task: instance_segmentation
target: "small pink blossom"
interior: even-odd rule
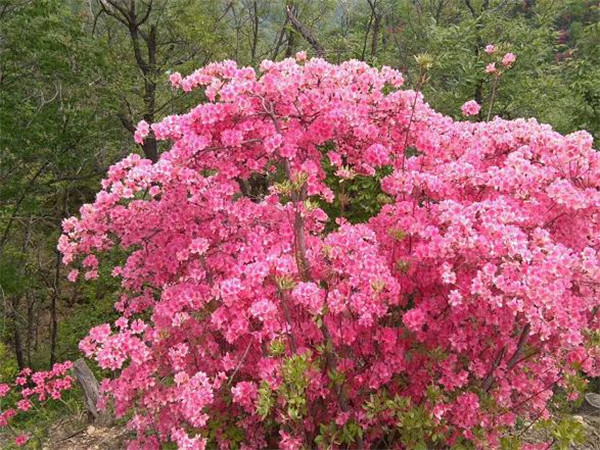
[[[24,399],[17,402],[17,408],[22,411],[28,411],[32,406],[31,402],[28,400]]]
[[[492,62],[486,66],[485,71],[487,74],[491,74],[496,73],[497,69],[496,68],[496,64]]]
[[[255,404],[254,404],[258,394],[258,390],[256,384],[251,382],[241,382],[231,389],[232,396],[234,402],[239,404],[247,411],[251,413],[256,409]]]
[[[295,57],[298,62],[303,62],[307,60],[307,55],[305,51],[300,51],[296,53]]]
[[[389,155],[389,150],[384,146],[380,144],[373,144],[366,149],[364,155],[366,162],[376,167],[385,165],[390,163]]]
[[[338,414],[335,421],[338,426],[343,427],[350,417],[350,413],[348,412],[342,412]]]
[[[513,64],[516,60],[516,55],[512,53],[509,52],[504,55],[502,59],[502,65],[505,67],[509,67],[513,65]]]
[[[89,335],[93,340],[99,343],[103,343],[107,340],[111,333],[111,328],[109,324],[103,324],[90,329]]]
[[[169,80],[171,84],[174,88],[177,88],[181,86],[182,77],[180,73],[178,72],[174,72],[169,76]]]
[[[466,116],[474,116],[478,114],[479,114],[481,107],[475,100],[470,100],[463,104],[461,108],[462,114]]]
[[[197,238],[192,241],[192,242],[189,249],[191,253],[202,255],[208,250],[209,246],[209,242],[207,239],[203,238]]]
[[[134,132],[134,138],[135,142],[141,145],[144,143],[144,139],[149,135],[150,131],[150,127],[148,123],[143,120],[137,123],[135,134]]]
[[[17,436],[15,440],[15,445],[19,447],[23,446],[24,445],[28,442],[29,438],[28,436],[24,434],[21,434]]]
[[[292,434],[288,433],[281,429],[280,432],[281,438],[279,442],[279,450],[300,450],[303,446],[303,441],[301,438],[293,436]]]
[[[3,383],[1,384],[0,385],[0,398],[2,398],[6,396],[10,391],[10,387],[8,384],[4,383]]]
[[[496,49],[495,45],[491,44],[487,44],[485,48],[485,52],[488,54],[490,54],[494,53]]]
[[[415,331],[420,331],[426,320],[426,317],[422,310],[418,309],[412,309],[405,313],[403,317],[403,322],[410,330]]]
[[[72,283],[76,282],[79,275],[79,270],[75,269],[74,269],[69,272],[67,277],[68,281],[72,282]]]

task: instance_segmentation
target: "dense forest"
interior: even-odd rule
[[[263,59],[282,60],[302,50],[335,63],[357,58],[375,67],[389,66],[402,72],[408,88],[422,91],[426,101],[439,112],[460,119],[462,104],[473,99],[482,105],[478,119],[534,117],[563,134],[587,129],[598,143],[600,133],[600,6],[591,0],[114,0],[0,0],[0,298],[0,382],[26,367],[45,369],[57,362],[78,357],[78,343],[94,325],[116,319],[113,306],[119,295],[116,282],[106,275],[93,283],[69,283],[57,247],[63,219],[75,215],[82,204],[92,202],[109,167],[133,151],[155,162],[166,147],[151,136],[138,146],[133,138],[138,121],[156,122],[166,115],[184,112],[203,98],[201,93],[186,95],[172,87],[168,76],[176,72],[186,75],[212,61],[235,60],[238,64],[257,67]],[[483,70],[489,62],[485,49],[490,43],[518,56],[516,62],[497,84]],[[361,185],[352,192],[360,201]]]

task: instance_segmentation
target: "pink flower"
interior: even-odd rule
[[[486,73],[491,74],[496,73],[497,70],[496,67],[495,63],[491,63],[486,66],[485,71]]]
[[[296,53],[295,57],[298,62],[303,62],[307,60],[307,55],[305,51],[300,51]]]
[[[189,249],[191,253],[202,255],[208,250],[209,246],[209,242],[207,239],[203,238],[197,238],[192,241],[192,242]]]
[[[21,434],[17,436],[15,440],[15,445],[19,447],[23,446],[24,445],[28,442],[29,438],[28,436],[24,434]]]
[[[266,299],[262,299],[253,303],[253,304],[249,311],[251,315],[263,321],[276,319],[277,309],[275,305],[272,301]]]
[[[299,304],[307,308],[311,314],[317,314],[322,310],[324,299],[324,293],[314,282],[300,282],[293,291],[292,294],[293,299]]]
[[[93,340],[99,343],[103,343],[107,340],[111,333],[111,328],[109,324],[103,324],[90,329],[89,335]]]
[[[10,391],[10,387],[8,384],[4,383],[3,383],[1,384],[0,385],[0,398],[2,398],[6,396]]]
[[[364,155],[366,162],[376,167],[382,166],[390,163],[389,154],[389,150],[384,146],[380,144],[373,144],[366,149]]]
[[[115,322],[115,326],[121,329],[123,329],[127,327],[128,325],[128,319],[124,317],[119,317]]]
[[[235,385],[231,390],[232,396],[234,402],[240,404],[248,413],[253,413],[255,409],[255,401],[258,395],[258,390],[256,384],[251,382],[240,382]]]
[[[150,131],[150,127],[148,123],[143,120],[137,123],[135,134],[134,132],[134,138],[135,142],[141,145],[143,144],[145,138],[149,135]]]
[[[264,143],[264,147],[267,153],[273,153],[276,149],[280,147],[283,141],[282,136],[279,134],[273,134],[265,139]]]
[[[143,333],[146,329],[147,327],[145,323],[141,320],[139,319],[135,319],[131,324],[130,329],[132,333],[137,334]]]
[[[466,116],[474,116],[478,114],[481,108],[481,106],[474,100],[470,100],[463,104],[461,108],[462,114]]]
[[[415,331],[420,331],[426,320],[426,316],[421,309],[413,309],[406,312],[403,317],[403,322],[410,330]]]
[[[335,420],[336,424],[341,427],[343,427],[345,423],[349,420],[350,416],[350,413],[348,412],[342,412],[338,414]]]
[[[279,449],[284,450],[300,450],[303,446],[303,441],[300,437],[295,437],[291,434],[287,433],[282,428],[280,431],[281,438],[279,442]]]
[[[496,49],[495,45],[491,44],[487,44],[485,48],[485,52],[488,54],[490,54],[494,53]]]
[[[68,281],[72,282],[72,283],[76,282],[79,275],[79,270],[75,269],[74,269],[69,272],[67,277]]]
[[[174,72],[169,76],[169,80],[171,84],[174,88],[177,88],[181,86],[182,77],[180,73],[178,72]]]
[[[86,281],[88,280],[97,279],[99,275],[98,271],[96,270],[85,271],[84,277]]]
[[[28,411],[32,406],[31,402],[29,400],[25,399],[24,399],[17,402],[17,408],[22,411]]]
[[[98,260],[96,256],[94,255],[89,255],[84,259],[82,263],[84,267],[89,268],[97,268],[98,266]]]
[[[508,52],[510,53],[506,53],[502,59],[502,63],[504,67],[509,67],[513,65],[513,64],[516,60],[516,55],[512,53]]]

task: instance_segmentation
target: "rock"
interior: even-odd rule
[[[596,408],[600,409],[600,394],[594,393],[587,393],[585,396],[586,401],[591,405]]]
[[[572,418],[576,421],[584,425],[586,424],[586,423],[583,417],[579,415],[573,415]]]

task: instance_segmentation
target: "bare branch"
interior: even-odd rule
[[[478,18],[478,15],[470,0],[463,0],[470,11],[473,17],[476,19]]]
[[[317,56],[324,58],[325,56],[325,50],[311,32],[294,14],[290,6],[291,5],[286,5],[286,11],[287,17],[289,21],[293,26],[304,38],[313,48]]]
[[[145,13],[143,17],[137,21],[137,26],[141,26],[142,25],[149,19],[152,9],[153,4],[153,0],[150,0],[147,4],[147,8]]]

